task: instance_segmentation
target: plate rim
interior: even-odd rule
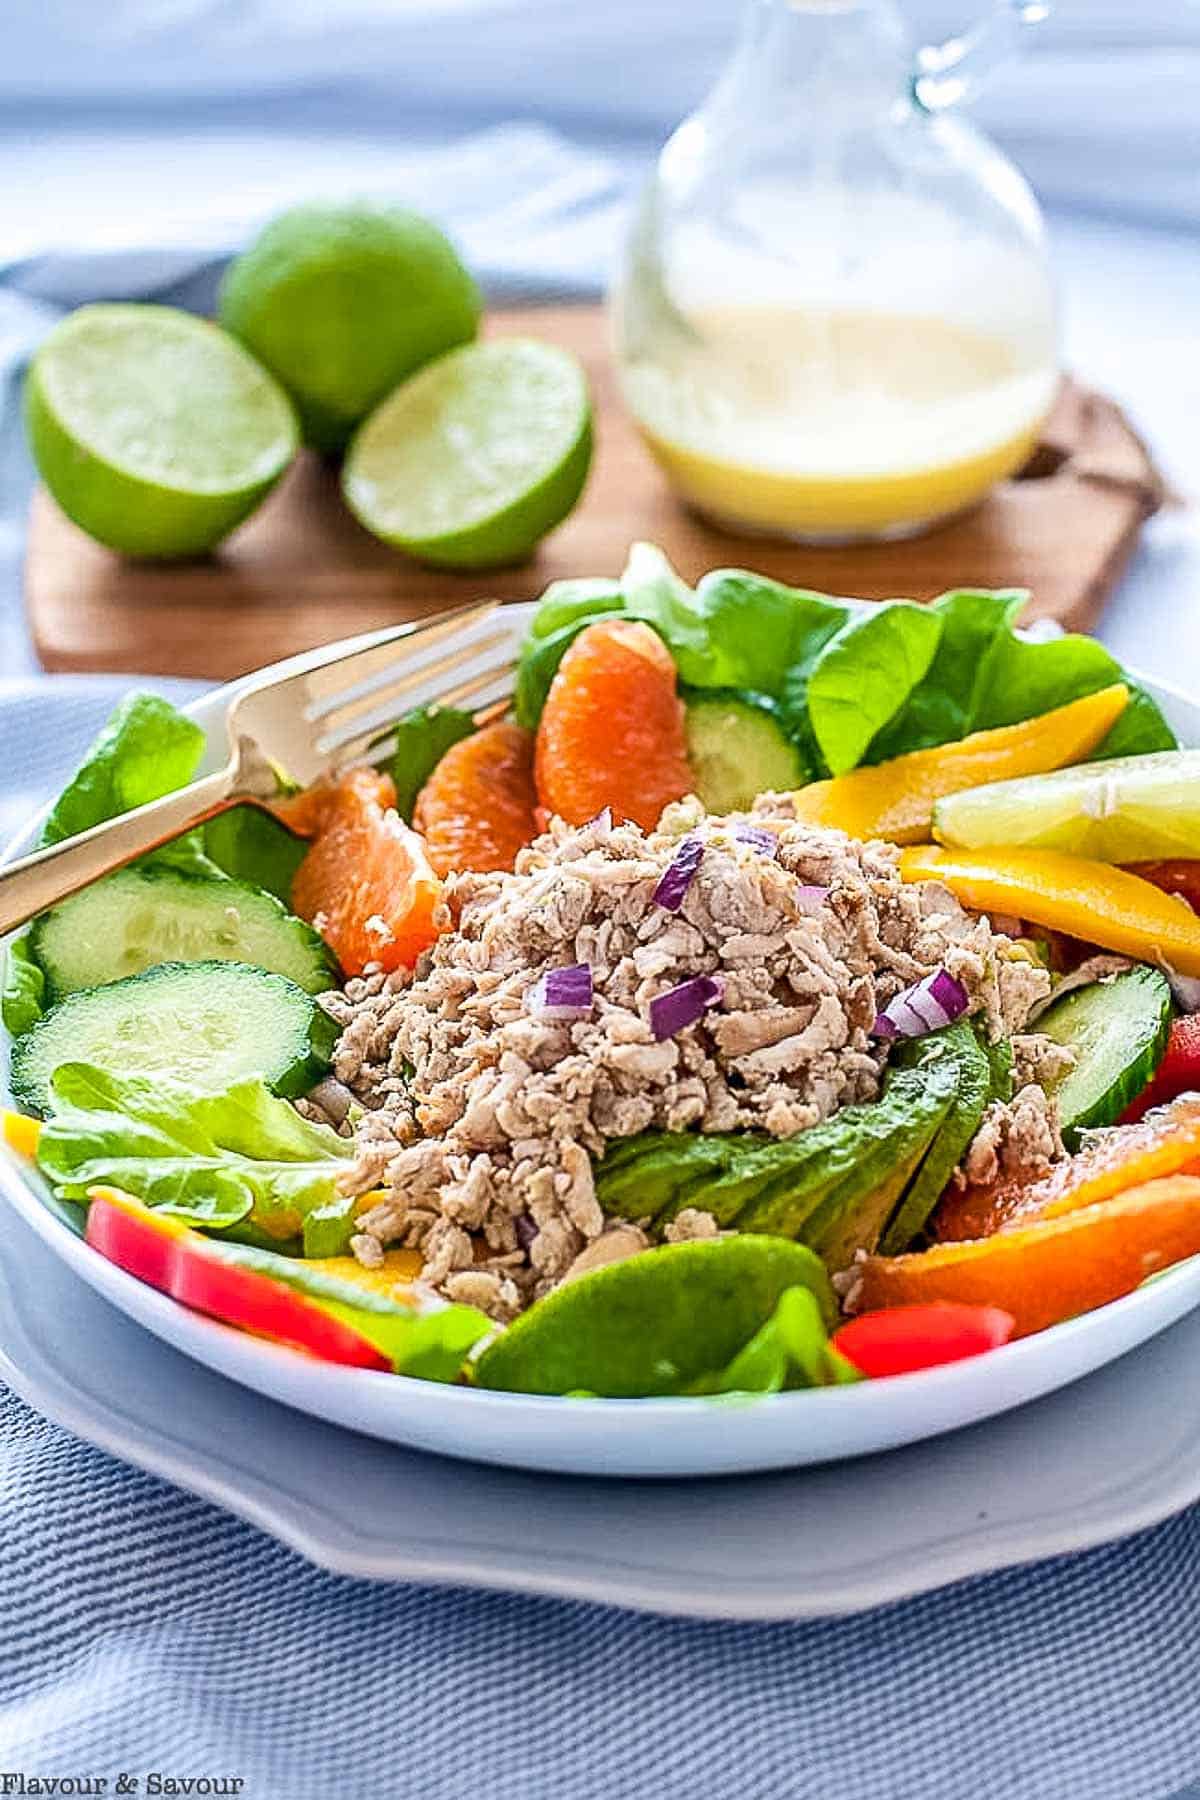
[[[356,1551],[349,1549],[344,1522],[303,1494],[235,1463],[222,1445],[188,1446],[158,1417],[150,1424],[104,1397],[113,1425],[85,1405],[59,1365],[40,1356],[39,1347],[20,1316],[20,1301],[5,1310],[16,1325],[20,1351],[39,1360],[35,1370],[6,1342],[0,1342],[0,1375],[22,1399],[83,1441],[228,1511],[327,1572],[355,1579],[446,1587],[460,1586],[609,1605],[646,1615],[740,1622],[800,1622],[847,1617],[992,1574],[1119,1541],[1161,1523],[1200,1498],[1200,1456],[1190,1476],[1181,1470],[1178,1447],[1082,1508],[965,1531],[897,1561],[885,1551],[837,1577],[834,1588],[797,1597],[764,1575],[763,1586],[708,1568],[705,1582],[725,1582],[722,1595],[681,1585],[696,1578],[686,1571],[625,1565],[591,1557],[591,1566],[559,1558],[549,1568],[518,1562],[506,1547],[460,1549],[455,1560],[446,1545]],[[12,1271],[0,1264],[0,1293],[13,1297]],[[323,1537],[312,1523],[323,1519],[336,1528]],[[141,1329],[128,1315],[121,1315],[121,1329]],[[199,1364],[202,1375],[224,1382],[227,1378]],[[322,1420],[325,1429],[340,1433],[346,1428]],[[1116,1361],[1134,1361],[1141,1345]],[[255,1395],[273,1410],[281,1403]]]

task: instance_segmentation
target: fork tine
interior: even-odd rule
[[[472,717],[476,729],[495,722],[510,712],[512,704],[511,666],[509,671],[482,686],[478,683],[472,684],[479,691],[474,695],[460,692],[458,704],[475,698],[481,702],[472,709]],[[385,761],[396,752],[398,742],[394,727],[382,733],[360,753],[375,762]],[[447,696],[438,696],[441,703],[456,704]],[[338,759],[336,770],[346,767],[345,759]]]
[[[435,687],[484,656],[511,655],[511,633],[504,625],[496,626],[483,622],[464,641],[456,638],[447,649],[442,641],[430,645],[422,644],[418,653],[406,654],[403,650],[387,665],[317,708],[306,709],[305,717],[313,724],[318,743],[335,748],[352,734],[393,720],[403,697],[422,684],[433,683]]]
[[[286,683],[302,681],[309,696],[338,692],[353,675],[361,680],[377,668],[395,660],[398,646],[412,645],[414,652],[490,616],[498,608],[497,600],[469,603],[429,619],[410,621],[319,647],[271,666],[245,686],[239,698],[258,691],[279,689]]]
[[[496,656],[492,645],[487,657],[460,665],[460,679],[449,686],[435,674],[423,677],[404,694],[406,708],[430,704],[461,707],[488,706],[511,697],[514,663],[510,655]],[[397,708],[394,698],[367,716],[357,719],[317,740],[317,750],[340,767],[362,756],[376,757],[378,744],[394,735],[397,719]]]

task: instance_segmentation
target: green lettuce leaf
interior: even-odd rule
[[[52,1112],[39,1137],[38,1164],[62,1198],[83,1199],[92,1185],[112,1185],[190,1222],[218,1230],[245,1223],[276,1242],[307,1234],[310,1215],[344,1202],[335,1184],[354,1154],[351,1145],[326,1127],[306,1120],[257,1080],[244,1081],[219,1094],[207,1094],[170,1080],[115,1076],[85,1063],[66,1063],[52,1076]],[[348,1205],[333,1248],[327,1235],[321,1253],[334,1255],[347,1246],[353,1227]]]
[[[783,1292],[772,1315],[724,1368],[706,1374],[689,1384],[685,1391],[692,1395],[714,1395],[731,1393],[768,1394],[790,1389],[849,1384],[863,1379],[859,1371],[830,1344],[818,1303],[809,1289],[795,1285]]]
[[[177,790],[193,779],[205,749],[206,735],[196,723],[159,695],[135,692],[119,703],[53,807],[43,827],[41,843],[53,844]],[[216,876],[222,872],[206,853],[203,831],[197,829],[174,840],[140,861]]]
[[[37,1022],[44,1010],[45,980],[43,972],[31,955],[29,934],[25,933],[6,946],[3,985],[0,995],[0,1015],[6,1028],[13,1037],[20,1036]]]
[[[474,731],[474,721],[470,713],[456,708],[435,705],[416,708],[400,720],[396,728],[396,746],[390,770],[396,791],[398,813],[406,820],[411,820],[412,810],[419,792],[438,762],[448,749]]]
[[[699,688],[736,688],[775,697],[782,693],[788,670],[801,655],[813,655],[852,615],[843,603],[744,571],[722,570],[707,575],[694,593],[654,545],[635,543],[620,581],[586,580],[553,583],[541,600],[523,647],[516,680],[516,712],[520,724],[535,729],[551,683],[566,650],[584,626],[615,614],[648,623],[671,649],[682,684]]]
[[[210,866],[209,872],[227,875],[273,894],[287,905],[290,901],[291,882],[309,846],[306,840],[296,836],[271,815],[256,806],[245,805],[232,808],[208,821],[203,828],[203,849]]]
[[[118,705],[52,809],[43,828],[43,843],[52,844],[172,792],[193,779],[206,745],[204,730],[164,699],[151,693],[134,693]]]
[[[851,609],[825,595],[790,587],[764,577],[737,570],[717,570],[703,577],[696,591],[695,604],[706,626],[709,662],[698,685],[741,688],[779,699],[784,693],[789,673],[803,662],[810,664],[853,615]]]
[[[1112,654],[1096,640],[1073,633],[1032,643],[1016,635],[1013,627],[1028,597],[1023,591],[956,590],[941,596],[927,609],[941,621],[941,637],[929,668],[888,724],[873,738],[863,760],[874,763],[914,750],[954,741],[970,733],[1024,721],[1127,678]],[[1094,756],[1107,757],[1177,747],[1177,741],[1153,699],[1136,688],[1129,706]]]
[[[858,765],[873,738],[901,708],[929,670],[942,637],[942,621],[931,609],[906,601],[892,601],[852,619],[819,651],[808,678],[806,697],[809,722],[825,763],[835,776]]]

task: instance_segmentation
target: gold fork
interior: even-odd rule
[[[260,671],[238,687],[226,714],[230,756],[223,767],[160,799],[17,860],[0,870],[0,933],[8,932],[81,888],[235,805],[247,803],[263,807],[279,796],[278,770],[305,785],[356,762],[382,760],[394,747],[394,727],[399,714],[421,699],[471,709],[480,724],[507,711],[511,690],[513,631],[497,615],[497,601],[459,607],[433,621],[394,626],[304,653]]]

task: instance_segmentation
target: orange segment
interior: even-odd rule
[[[367,963],[377,962],[389,971],[412,964],[447,924],[440,882],[428,860],[422,838],[401,821],[394,809],[395,792],[391,779],[372,768],[354,768],[325,790],[318,810],[318,832],[294,878],[291,897],[295,912],[315,925],[334,952],[346,975],[360,974]]]
[[[501,720],[455,743],[441,758],[416,799],[412,824],[423,834],[432,866],[442,876],[457,870],[512,870],[518,852],[537,834],[532,735],[514,724]]]
[[[928,1251],[891,1258],[870,1257],[860,1266],[861,1284],[854,1299],[857,1311],[942,1301],[997,1305],[1015,1317],[1017,1337],[1027,1335],[1134,1291],[1149,1275],[1200,1252],[1200,1178],[1180,1175],[1141,1185],[1119,1196],[1057,1218],[1047,1218],[979,1240],[939,1245]]]
[[[568,649],[552,682],[537,734],[535,767],[538,798],[548,813],[561,815],[569,824],[584,824],[608,805],[618,820],[631,820],[649,831],[654,828],[664,807],[691,791],[692,777],[686,753],[683,707],[676,694],[676,669],[658,634],[641,622],[609,618],[587,627]]]
[[[878,837],[900,844],[919,843],[930,835],[933,805],[938,800],[969,788],[1053,771],[1080,760],[1101,743],[1128,703],[1128,688],[1118,684],[1021,723],[973,733],[958,742],[914,752],[804,787],[792,797],[797,819],[837,828],[863,840]]]
[[[1095,1203],[1155,1179],[1193,1170],[1200,1172],[1200,1097],[1188,1094],[1133,1124],[1090,1134],[1078,1152],[1035,1182],[1000,1181],[987,1185],[946,1191],[932,1220],[933,1232],[940,1242],[986,1237],[998,1230],[1037,1217],[1055,1217]]]

